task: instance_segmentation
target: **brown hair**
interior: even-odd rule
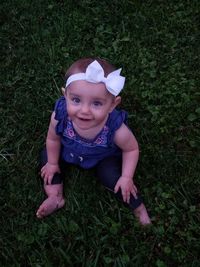
[[[101,65],[104,71],[105,75],[105,77],[107,77],[109,73],[117,69],[111,64],[107,61],[103,59],[99,58],[83,58],[76,61],[70,66],[65,75],[65,79],[66,81],[69,77],[70,76],[77,73],[84,72],[86,71],[86,69],[90,63],[92,63],[95,59]]]

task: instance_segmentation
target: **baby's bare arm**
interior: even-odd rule
[[[50,122],[47,136],[46,141],[47,152],[48,158],[48,163],[54,165],[54,164],[58,164],[60,155],[61,141],[60,136],[57,135],[55,130],[57,123],[57,122],[54,117],[55,117],[55,112],[53,112],[51,117],[51,121]]]
[[[121,148],[122,152],[122,159],[123,157],[122,164],[122,175],[131,179],[133,178],[134,174],[137,164],[139,156],[139,149],[137,141],[133,134],[124,123],[116,132],[114,140],[115,144]]]
[[[137,164],[139,156],[139,151],[138,144],[134,136],[130,130],[129,130],[125,124],[124,124],[116,131],[114,142],[115,140],[116,145],[120,147],[122,151],[122,173],[115,187],[115,194],[120,189],[121,189],[123,200],[128,203],[130,202],[130,197],[131,193],[136,199],[137,197],[137,189],[133,182],[133,178]]]
[[[55,113],[53,112],[51,117],[51,121],[50,122],[47,136],[46,141],[47,156],[48,160],[41,170],[41,176],[43,177],[45,185],[46,184],[51,184],[51,183],[53,176],[56,172],[60,173],[60,169],[58,164],[60,155],[61,142],[60,138],[56,133],[55,128],[57,124],[57,121],[53,118],[55,117]]]

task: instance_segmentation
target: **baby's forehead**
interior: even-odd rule
[[[77,80],[79,81],[74,81],[68,86],[67,90],[69,90],[69,93],[79,94],[81,95],[86,93],[91,96],[107,97],[113,97],[108,91],[105,86],[105,84],[101,82],[99,83],[94,83],[82,80]]]
[[[69,86],[69,89],[72,90],[81,91],[86,88],[89,88],[87,89],[92,91],[91,92],[95,90],[100,92],[102,93],[106,92],[107,94],[107,90],[105,84],[102,82],[97,83],[93,83],[88,81],[82,80],[75,80],[77,81],[73,81]]]

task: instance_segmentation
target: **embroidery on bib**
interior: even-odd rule
[[[105,146],[107,145],[109,129],[109,127],[105,125],[100,133],[97,137],[97,138],[91,141],[83,138],[78,135],[74,130],[72,122],[69,120],[67,120],[67,124],[65,129],[63,133],[63,136],[73,140],[83,145],[88,146],[97,146],[95,145]]]

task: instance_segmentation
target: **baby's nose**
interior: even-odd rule
[[[89,113],[90,112],[90,108],[89,105],[85,104],[81,106],[81,112],[84,113]]]

